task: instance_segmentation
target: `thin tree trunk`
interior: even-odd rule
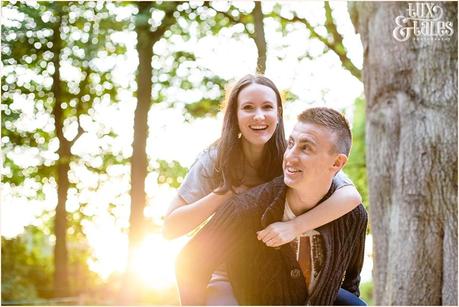
[[[367,104],[367,119],[366,130],[368,178],[371,210],[370,214],[374,239],[374,263],[373,272],[376,304],[389,305],[457,305],[457,276],[458,272],[457,251],[457,32],[448,40],[416,40],[412,38],[404,42],[393,39],[392,33],[396,25],[394,19],[399,15],[407,16],[408,2],[374,3],[358,2],[350,5],[350,12],[355,28],[360,34],[364,49],[363,79]],[[453,21],[455,30],[457,25],[457,3],[436,3],[443,11],[442,21]]]
[[[66,212],[66,203],[69,184],[68,174],[70,167],[70,143],[65,138],[63,134],[63,124],[64,118],[61,106],[62,100],[62,94],[60,74],[60,56],[62,48],[62,42],[60,36],[60,32],[62,21],[62,8],[60,3],[56,3],[57,13],[57,21],[54,28],[53,38],[53,60],[54,68],[52,90],[55,100],[53,110],[55,129],[59,142],[57,169],[57,179],[56,177],[58,200],[56,208],[54,230],[55,234],[54,263],[55,270],[54,273],[54,297],[61,297],[69,295],[68,269],[68,256],[66,242],[67,219]]]
[[[129,236],[129,254],[132,258],[132,253],[139,244],[143,234],[144,217],[143,212],[146,204],[145,181],[147,174],[147,164],[146,143],[148,131],[147,119],[151,103],[152,79],[152,70],[153,42],[149,27],[149,23],[136,23],[138,60],[139,58],[139,62],[137,78],[137,105],[135,110],[134,127],[133,153],[131,159],[131,206]],[[148,16],[152,3],[150,2],[138,2],[139,16]]]
[[[140,244],[143,237],[145,220],[143,211],[146,205],[145,181],[147,174],[147,165],[146,142],[148,134],[148,113],[151,106],[153,41],[147,20],[150,15],[151,2],[137,2],[138,12],[135,30],[137,34],[137,48],[139,63],[137,77],[137,103],[135,111],[134,124],[133,153],[131,159],[131,207],[129,225],[129,233],[128,264],[124,281],[124,286],[120,298],[122,304],[137,304],[139,301],[137,280],[134,275],[134,269],[135,253]]]
[[[264,29],[264,19],[262,11],[261,1],[255,1],[255,5],[254,9],[252,13],[254,22],[254,40],[257,47],[258,54],[256,72],[259,74],[264,74],[266,69],[266,64],[267,54],[266,56],[267,49],[265,36]]]
[[[176,22],[174,15],[176,8],[180,2],[168,3],[162,23],[153,33],[151,30],[148,21],[151,16],[151,10],[153,2],[136,2],[139,10],[136,18],[137,48],[139,63],[137,77],[137,105],[135,110],[134,125],[133,153],[131,159],[131,206],[129,232],[129,248],[128,265],[124,281],[125,285],[120,296],[121,303],[126,304],[132,304],[138,302],[139,296],[133,269],[135,252],[142,240],[145,232],[146,225],[143,211],[146,205],[145,181],[147,174],[147,169],[148,163],[146,149],[146,143],[148,135],[148,115],[152,101],[152,67],[153,47],[155,43],[161,39],[167,29]]]

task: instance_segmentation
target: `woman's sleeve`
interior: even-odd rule
[[[184,180],[178,190],[178,195],[187,203],[192,203],[202,198],[210,193],[216,188],[214,185],[214,180],[212,179],[214,164],[214,160],[208,149],[200,154],[196,160],[191,167]]]
[[[336,190],[346,186],[352,186],[354,185],[350,178],[342,171],[342,170],[338,172],[333,179],[333,182],[336,188]]]

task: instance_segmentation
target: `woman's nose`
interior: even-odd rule
[[[265,118],[265,115],[263,111],[264,110],[258,109],[255,112],[254,119],[258,119],[261,120]]]

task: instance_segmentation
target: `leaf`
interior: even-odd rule
[[[185,109],[188,114],[195,118],[201,118],[207,116],[216,116],[220,110],[220,100],[203,99],[201,101],[185,105]]]
[[[173,188],[178,188],[180,185],[183,179],[186,175],[189,170],[185,167],[181,166],[181,165],[178,161],[174,160],[170,162],[163,160],[157,160],[158,167],[153,170],[158,173],[158,178],[157,180],[158,184],[167,184]]]

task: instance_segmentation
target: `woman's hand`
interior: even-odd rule
[[[248,186],[241,184],[243,185],[241,185],[237,187],[233,187],[233,189],[236,194],[240,194],[248,190],[249,188]]]
[[[257,232],[257,238],[265,243],[269,247],[277,247],[283,245],[292,241],[298,236],[297,230],[294,223],[290,221],[286,222],[276,222],[270,225],[264,229]]]

